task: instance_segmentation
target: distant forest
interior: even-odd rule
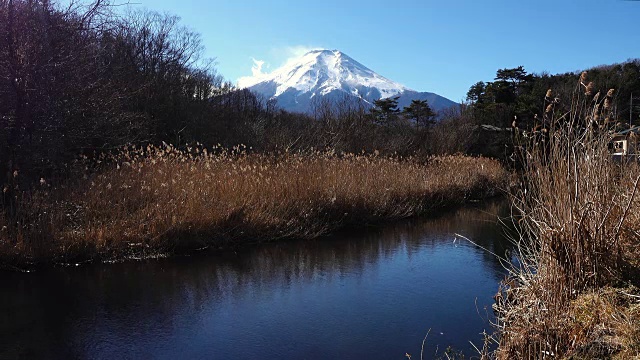
[[[464,153],[506,158],[505,136],[485,133],[479,125],[487,124],[502,128],[510,128],[515,115],[523,128],[536,126],[536,115],[543,112],[547,90],[552,89],[558,103],[555,112],[566,108],[580,73],[556,75],[527,73],[523,67],[498,70],[494,82],[478,82],[469,89],[466,104],[434,115],[427,103],[418,102],[399,110],[393,99],[378,101],[372,109],[348,99],[334,103],[317,101],[311,114],[290,113],[277,108],[274,102],[233,86],[217,73],[214,59],[205,59],[201,36],[179,22],[178,17],[149,11],[131,11],[124,14],[109,2],[75,3],[66,7],[44,0],[0,0],[0,87],[0,173],[6,196],[17,188],[26,189],[44,179],[49,182],[64,180],[78,157],[116,151],[126,145],[171,143],[180,148],[197,142],[206,147],[217,145],[229,148],[241,144],[256,152],[312,151],[329,149],[338,152],[378,152],[400,156],[426,156],[434,154]],[[588,71],[594,92],[615,88],[616,121],[628,124],[631,93],[640,96],[640,60],[631,60],[621,64],[601,66]],[[637,124],[640,109],[635,109],[632,122]]]
[[[494,82],[478,82],[471,87],[467,94],[467,100],[472,116],[476,123],[484,123],[499,126],[511,126],[512,120],[516,115],[519,122],[530,127],[537,125],[535,119],[542,121],[542,113],[545,109],[545,99],[550,95],[556,103],[565,104],[570,104],[570,99],[578,81],[582,71],[557,75],[541,74],[528,74],[521,65],[517,68],[498,70]],[[588,70],[588,85],[593,95],[601,92],[601,100],[610,88],[615,90],[615,108],[616,118],[609,121],[637,124],[640,120],[640,58],[619,64],[598,66]],[[559,107],[561,111],[567,108]]]

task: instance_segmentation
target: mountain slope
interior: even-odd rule
[[[455,102],[433,93],[425,92],[418,92],[407,88],[376,73],[340,51],[334,50],[315,50],[307,53],[299,58],[268,74],[262,74],[249,78],[243,78],[241,86],[267,98],[275,98],[279,106],[284,109],[297,112],[310,112],[314,101],[318,97],[334,101],[342,100],[345,96],[360,99],[368,106],[372,106],[374,100],[395,96],[399,96],[399,104],[401,108],[407,105],[413,100],[428,100],[432,108],[436,111],[456,105]]]

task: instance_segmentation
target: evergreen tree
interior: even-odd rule
[[[411,104],[403,109],[403,114],[406,119],[414,120],[416,124],[416,128],[422,126],[425,128],[435,123],[434,117],[435,119],[436,114],[429,105],[427,100],[412,100]]]
[[[374,122],[381,125],[390,125],[396,123],[399,117],[400,110],[398,108],[398,101],[399,97],[398,96],[394,97],[375,100],[374,103],[374,107],[369,111],[372,117]]]
[[[480,81],[471,86],[471,87],[467,93],[467,97],[466,98],[470,103],[474,104],[481,101],[482,100],[482,96],[485,92],[485,90],[486,86],[484,82]]]

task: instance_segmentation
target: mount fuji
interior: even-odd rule
[[[376,73],[347,55],[337,50],[313,50],[275,70],[271,73],[265,74],[258,72],[251,77],[241,78],[238,82],[238,86],[247,89],[268,99],[276,99],[279,107],[288,111],[308,113],[312,111],[314,98],[319,97],[332,101],[336,101],[351,97],[361,100],[368,107],[373,106],[373,102],[378,99],[399,96],[398,103],[400,109],[410,104],[412,100],[427,100],[430,106],[436,111],[458,105],[454,102],[435,93],[415,91],[388,79]]]

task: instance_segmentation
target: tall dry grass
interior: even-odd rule
[[[382,220],[406,217],[498,193],[506,178],[505,170],[494,160],[461,156],[433,157],[423,161],[367,155],[339,154],[328,152],[309,154],[248,154],[242,147],[229,151],[215,148],[212,152],[196,147],[180,151],[172,146],[150,147],[143,148],[129,147],[116,155],[102,159],[101,170],[78,180],[66,189],[44,190],[30,196],[22,210],[20,224],[7,226],[0,236],[0,249],[6,263],[16,263],[50,261],[67,262],[73,259],[116,258],[124,256],[144,256],[203,247],[227,247],[245,243],[286,238],[313,238],[343,226],[368,224]]]
[[[502,285],[497,295],[495,308],[498,315],[499,347],[495,354],[498,359],[541,359],[562,358],[583,359],[617,357],[626,358],[640,355],[640,305],[635,286],[639,283],[637,255],[640,242],[640,204],[638,190],[640,178],[640,169],[635,160],[615,161],[607,150],[613,128],[608,124],[615,115],[610,105],[614,90],[593,95],[593,84],[587,81],[587,74],[583,74],[576,88],[570,110],[560,113],[557,102],[548,91],[544,131],[522,140],[521,155],[524,169],[520,185],[512,191],[514,218],[520,235],[513,240],[517,246],[517,262],[509,266],[510,276]]]

